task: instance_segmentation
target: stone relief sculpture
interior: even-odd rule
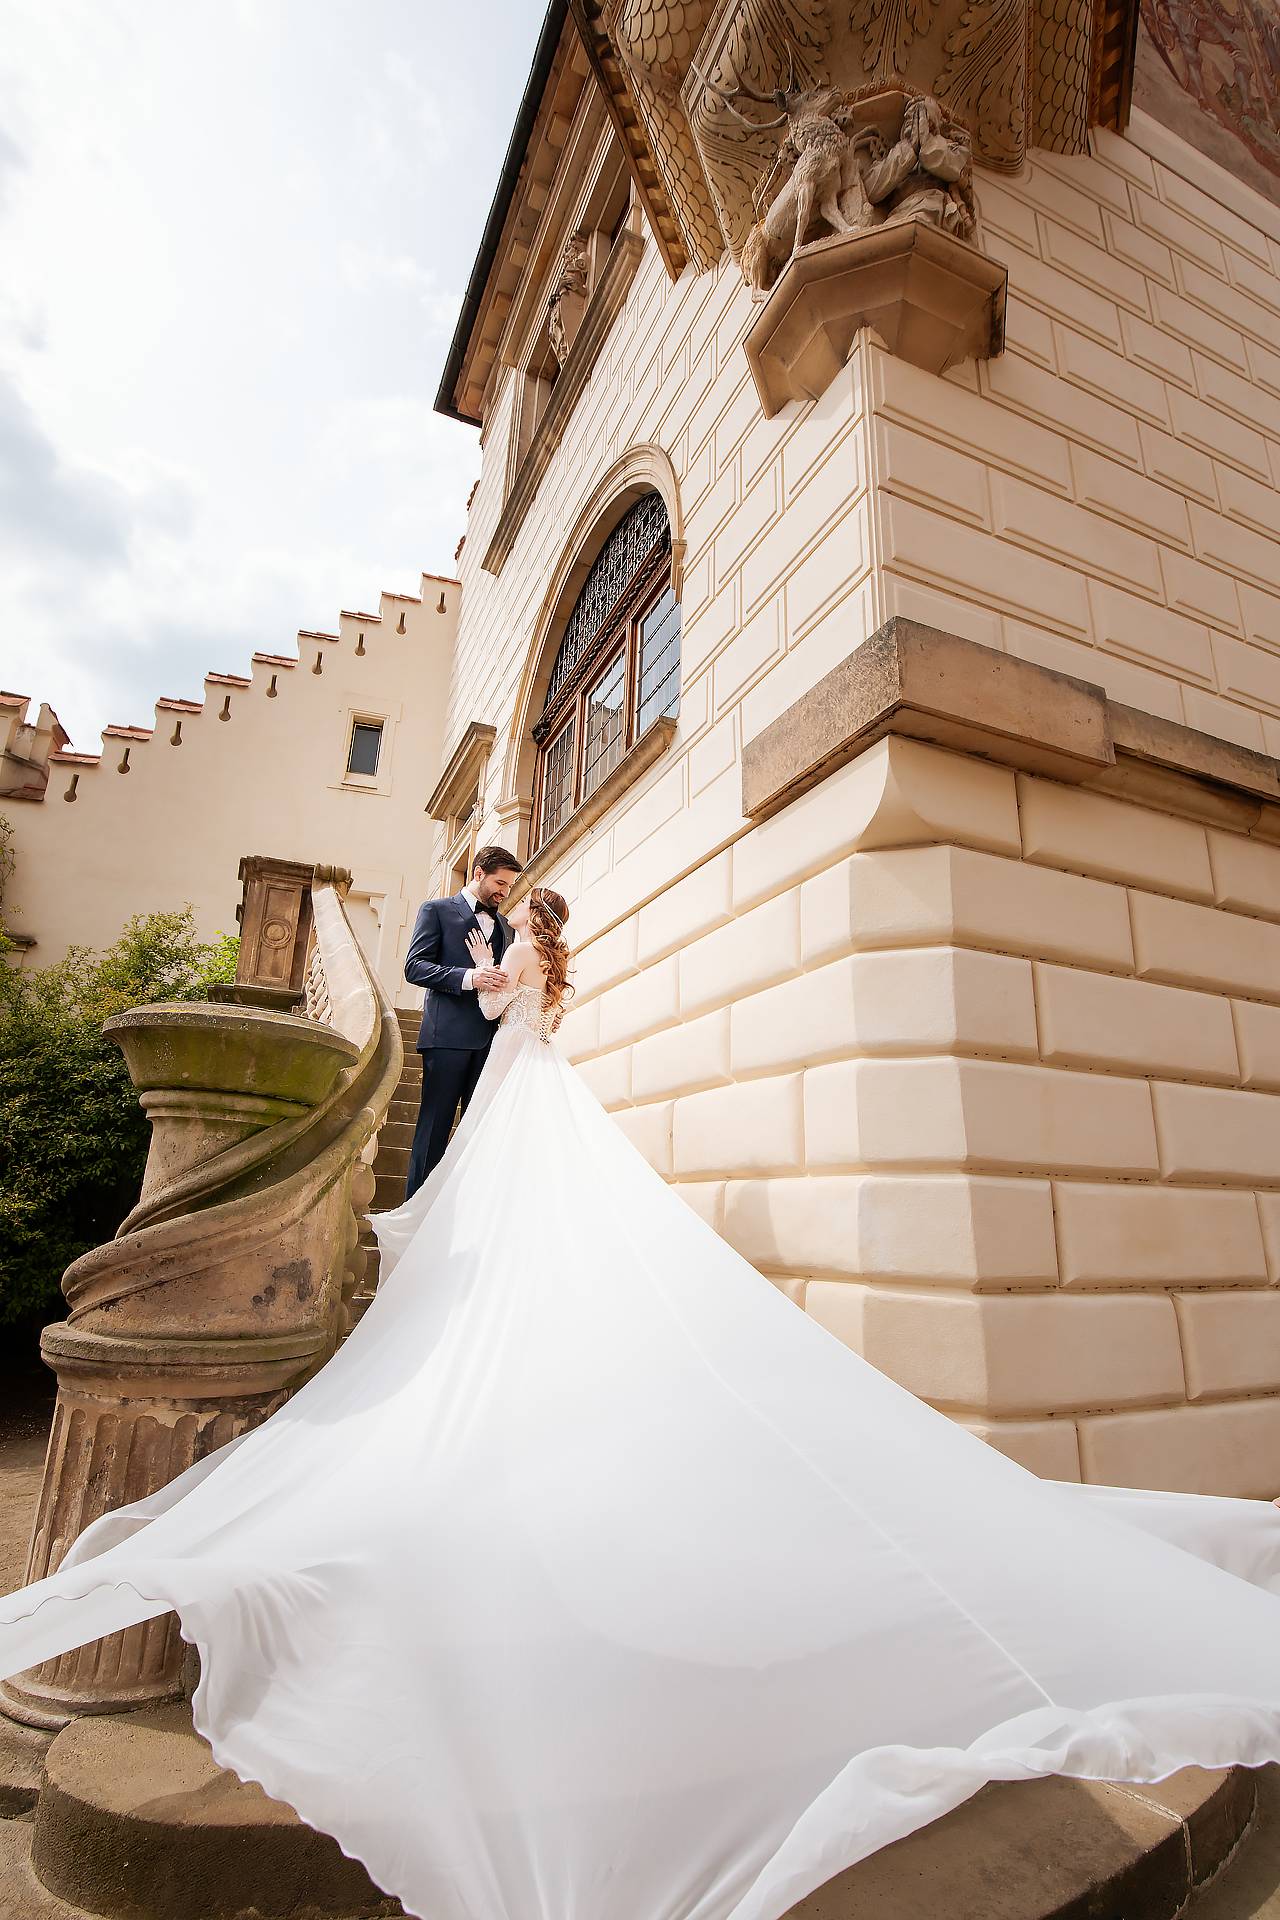
[[[853,231],[857,223],[846,218],[839,201],[854,150],[841,93],[832,87],[796,88],[793,68],[787,86],[768,95],[740,82],[730,91],[705,83],[731,117],[754,134],[786,127],[776,162],[757,197],[768,209],[747,235],[739,263],[753,292],[762,297],[797,250],[813,237],[814,222],[821,222],[831,231]],[[774,118],[760,121],[740,113],[734,102],[740,99],[776,108]]]
[[[725,111],[754,134],[786,128],[775,163],[754,196],[760,215],[743,243],[739,264],[754,297],[764,298],[797,251],[828,234],[855,233],[908,219],[920,220],[966,241],[977,234],[971,140],[965,129],[949,119],[936,98],[895,88],[851,97],[833,86],[797,88],[793,67],[786,87],[767,94],[741,82],[728,89],[703,82]],[[738,110],[737,100],[775,108],[771,119],[752,119]]]
[[[576,232],[565,244],[560,271],[548,301],[548,327],[551,345],[558,364],[562,366],[566,359],[586,304],[589,280],[589,243],[585,233]]]
[[[914,218],[924,220],[967,241],[976,238],[977,212],[973,183],[972,146],[967,131],[947,118],[937,100],[928,94],[906,102],[896,142],[883,157],[875,160],[856,182],[870,208],[885,222]],[[874,217],[860,219],[859,225],[875,224]]]

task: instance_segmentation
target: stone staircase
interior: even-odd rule
[[[417,1010],[395,1010],[404,1046],[404,1066],[381,1132],[373,1168],[375,1187],[372,1210],[385,1211],[403,1203],[411,1147],[421,1094],[421,1057],[415,1049],[421,1016]],[[367,1222],[361,1227],[360,1242],[368,1256],[362,1283],[355,1304],[358,1312],[369,1302],[377,1288],[379,1256],[375,1238]]]

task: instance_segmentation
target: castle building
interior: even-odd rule
[[[209,672],[202,701],[160,697],[151,726],[109,725],[103,729],[101,753],[77,752],[47,703],[32,721],[26,697],[0,692],[0,814],[10,827],[14,865],[4,904],[5,925],[26,965],[53,964],[74,944],[107,948],[132,914],[192,906],[197,930],[205,939],[236,930],[239,860],[258,853],[305,864],[327,861],[347,867],[354,877],[346,906],[361,945],[393,997],[409,1006],[414,996],[402,979],[402,955],[430,869],[436,824],[423,812],[432,770],[438,765],[459,605],[458,581],[424,574],[419,596],[382,594],[377,612],[342,611],[336,632],[299,632],[296,654],[254,653],[248,673]]]
[[[461,558],[462,603],[445,730],[437,890],[451,889],[476,838],[503,841],[571,901],[578,988],[564,1043],[616,1120],[681,1194],[804,1308],[896,1378],[1043,1474],[1260,1495],[1280,1492],[1280,152],[1264,20],[1171,1],[1032,0],[838,8],[823,0],[570,0],[550,7],[440,388],[439,407],[480,427],[484,460]]]
[[[16,733],[6,765],[37,764],[41,794],[0,796],[20,831],[20,904],[40,945],[96,936],[65,889],[70,832],[133,861],[145,835],[172,834],[175,873],[216,872],[224,926],[241,854],[349,862],[382,978],[398,981],[415,899],[459,887],[478,843],[499,841],[570,900],[577,989],[562,1041],[616,1121],[680,1194],[805,1310],[899,1381],[1044,1475],[1254,1495],[1280,1494],[1280,139],[1259,0],[1226,17],[1203,1],[1103,0],[857,0],[552,0],[441,382],[439,409],[479,428],[484,456],[455,582],[301,640],[298,664],[258,656],[250,682],[212,683],[201,714],[161,710],[150,738],[108,729],[102,762],[82,767],[47,716]],[[242,781],[230,818],[208,803]]]

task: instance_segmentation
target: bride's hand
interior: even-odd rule
[[[466,933],[465,941],[474,969],[491,969],[493,965],[493,957],[491,947],[478,930],[473,928]]]

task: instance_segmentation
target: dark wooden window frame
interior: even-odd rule
[[[623,733],[617,760],[623,760],[636,743],[639,697],[641,628],[646,617],[672,585],[672,560],[669,525],[626,586],[622,594],[532,729],[538,752],[531,819],[530,857],[571,820],[590,794],[585,787],[586,761],[586,714],[589,697],[612,668],[620,652],[625,656]],[[575,727],[571,802],[567,811],[554,825],[544,831],[543,813],[546,771],[551,750],[570,724]],[[592,791],[608,779],[608,770]]]

